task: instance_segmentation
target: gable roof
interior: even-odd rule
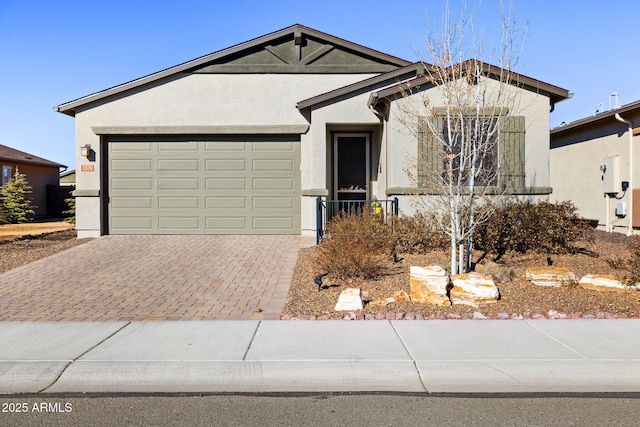
[[[515,85],[548,96],[552,105],[567,99],[572,95],[567,90],[515,72],[510,72],[509,84]],[[379,100],[397,95],[407,90],[430,82],[429,72],[417,75],[413,78],[405,82],[408,86],[402,86],[397,84],[372,94],[370,101],[371,106],[375,106]],[[499,67],[472,59],[460,63],[461,68],[473,67],[477,64],[481,65],[483,75],[487,75],[494,78],[501,75],[503,70]],[[425,64],[425,70],[435,69],[435,65]]]
[[[56,167],[56,168],[65,167],[66,169],[66,166],[19,150],[0,144],[0,161],[4,160],[5,161],[16,163],[21,163],[38,165]]]
[[[320,73],[318,74],[383,73],[411,64],[410,62],[301,25],[297,24],[274,32],[195,59],[140,78],[57,106],[54,110],[74,117],[77,108],[115,95],[153,83],[165,78],[182,73]]]
[[[606,119],[610,119],[614,117],[616,113],[623,114],[631,112],[634,113],[640,111],[640,100],[620,106],[620,107],[597,113],[591,116],[576,120],[567,124],[564,124],[551,129],[551,135],[555,135],[589,125]]]
[[[424,74],[425,70],[428,65],[421,62],[417,62],[395,70],[376,76],[339,88],[298,102],[296,106],[300,110],[314,106],[325,102],[329,102],[340,97],[378,86],[383,86],[394,85],[402,81]]]

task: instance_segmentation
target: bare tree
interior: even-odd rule
[[[408,171],[419,192],[419,200],[426,208],[439,210],[440,228],[449,235],[451,243],[451,274],[470,270],[474,228],[491,213],[489,209],[479,209],[483,201],[490,197],[503,195],[524,186],[524,117],[516,115],[521,111],[517,76],[513,71],[519,58],[521,45],[516,38],[518,31],[511,6],[507,12],[501,4],[502,18],[502,38],[494,59],[497,65],[491,65],[483,60],[483,44],[475,32],[474,13],[467,13],[465,6],[456,19],[450,19],[448,5],[442,32],[438,34],[431,33],[427,38],[428,60],[424,62],[424,75],[403,84],[403,96],[399,113],[401,122],[414,131],[418,142],[418,168]]]

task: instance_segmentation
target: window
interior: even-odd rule
[[[454,185],[460,184],[465,185],[471,184],[472,175],[475,175],[474,185],[485,186],[496,185],[498,178],[498,117],[463,117],[450,120],[443,120],[442,132],[443,158],[443,173],[442,178],[445,183],[452,181]]]
[[[2,168],[2,178],[1,185],[3,186],[11,181],[12,175],[12,167],[10,166],[3,165]]]
[[[481,171],[476,176],[476,185],[496,187],[506,192],[516,192],[524,188],[525,154],[525,118],[521,116],[494,115],[477,118],[470,116],[463,120],[447,122],[446,116],[438,114],[431,117],[423,117],[419,119],[418,138],[418,185],[428,192],[437,194],[438,189],[445,185],[457,176],[456,172],[461,168],[460,161],[472,158],[467,153],[465,157],[463,150],[473,148],[474,138],[463,136],[472,131],[487,149],[476,157],[476,165]],[[459,178],[468,184],[470,176],[463,176]],[[449,169],[449,159],[453,161]],[[465,139],[468,144],[462,144]],[[452,127],[450,133],[448,126]],[[452,141],[448,140],[450,134]],[[466,164],[463,169],[470,165]]]

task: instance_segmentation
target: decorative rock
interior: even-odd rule
[[[410,300],[416,302],[428,304],[442,305],[447,306],[452,304],[447,296],[447,287],[449,284],[449,279],[446,275],[445,269],[437,265],[434,265],[426,267],[410,266],[410,282],[411,286],[410,295]]]
[[[375,320],[385,320],[386,317],[384,313],[377,313],[375,316]]]
[[[497,314],[497,319],[500,320],[506,320],[510,317],[508,313],[507,313],[502,312]]]
[[[310,316],[308,315],[299,315],[298,318],[298,320],[310,320]]]
[[[636,285],[627,285],[617,277],[609,275],[593,275],[589,274],[582,277],[578,282],[578,286],[588,289],[599,291],[618,291],[633,290],[635,291],[640,290],[640,287]]]
[[[347,312],[349,313],[346,313],[343,319],[344,320],[355,320],[356,318],[356,317],[355,313],[351,312]]]
[[[500,295],[498,289],[490,276],[485,276],[478,273],[469,273],[450,276],[453,286],[450,291],[450,299],[453,304],[463,304],[475,307],[483,304],[496,303]]]
[[[418,313],[415,318],[417,320],[425,320],[424,316],[422,314]]]
[[[486,317],[488,318],[486,319],[492,320],[496,320],[497,318],[497,314],[495,313],[488,313]]]
[[[365,314],[365,320],[375,320],[375,315],[371,314]]]
[[[497,272],[499,273],[492,274],[492,278],[495,283],[499,284],[504,283],[511,282],[513,278],[509,273],[505,272]]]
[[[281,320],[291,320],[291,316],[289,315],[283,315],[281,318]]]
[[[468,320],[474,319],[473,318],[473,314],[471,313],[467,313],[463,315],[463,319]]]
[[[475,271],[481,274],[491,276],[499,274],[503,274],[507,276],[509,282],[515,275],[515,271],[511,268],[497,263],[492,261],[487,261],[482,265],[476,265]]]
[[[385,317],[386,320],[395,320],[396,318],[395,313],[387,313]]]
[[[382,299],[378,299],[374,300],[369,303],[372,306],[385,306],[395,302],[397,301],[392,297],[387,297],[389,298]]]
[[[436,317],[437,320],[446,320],[446,316],[442,314],[438,314]]]
[[[393,299],[397,302],[410,302],[410,298],[406,291],[402,290],[398,291],[394,291]]]
[[[597,317],[593,314],[584,314],[582,317],[582,319],[596,319]]]
[[[575,274],[570,270],[566,268],[560,267],[544,266],[546,267],[530,267],[526,269],[525,277],[534,284],[540,286],[553,286],[558,287],[564,284],[577,281],[577,279]]]
[[[573,313],[569,315],[570,319],[578,319],[582,318],[582,314],[580,313]]]
[[[460,319],[463,317],[456,313],[450,313],[448,314],[447,315],[447,319]]]
[[[545,315],[541,313],[535,312],[536,313],[531,313],[530,318],[535,320],[539,320],[546,319],[546,317]]]
[[[358,311],[363,309],[363,306],[360,289],[356,288],[348,288],[341,292],[337,303],[334,309],[336,311]]]
[[[531,319],[531,314],[530,312],[527,312],[523,313],[523,318],[527,320],[530,319]]]
[[[522,314],[514,313],[509,317],[513,320],[524,320],[524,316]]]
[[[416,315],[412,313],[406,313],[408,314],[404,317],[405,319],[406,320],[414,320],[416,319]]]
[[[404,317],[403,313],[399,313],[401,312],[395,314],[395,320],[402,320]]]
[[[437,318],[436,314],[432,313],[433,314],[429,314],[426,318],[426,320],[436,320]]]
[[[476,311],[476,312],[473,313],[472,318],[476,320],[484,320],[488,318],[481,313]]]
[[[356,317],[357,320],[365,320],[365,314],[363,312],[359,312]]]

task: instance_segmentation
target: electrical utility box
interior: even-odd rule
[[[615,194],[621,191],[620,182],[620,166],[619,168],[620,156],[614,156],[603,159],[603,165],[601,166],[603,186],[603,192],[606,194]]]
[[[615,213],[617,217],[625,217],[627,213],[627,207],[625,202],[619,202],[616,204],[616,208]]]

